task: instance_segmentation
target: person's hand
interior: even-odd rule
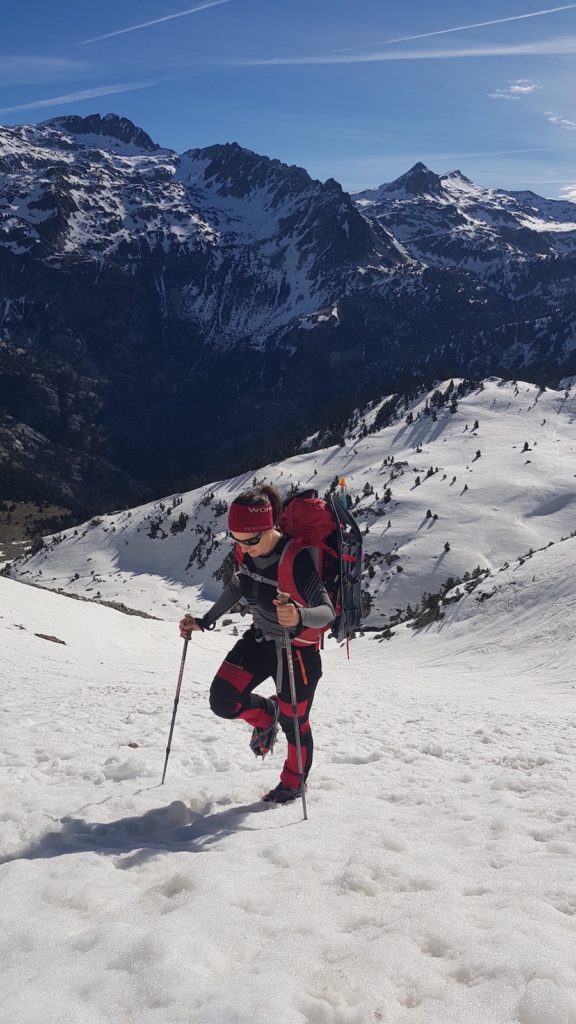
[[[202,631],[202,627],[199,623],[193,616],[187,614],[179,621],[180,636],[188,640],[191,638],[191,633],[195,631]]]
[[[277,597],[273,602],[277,610],[277,616],[279,624],[286,628],[290,628],[298,626],[301,621],[300,613],[296,605],[292,602],[289,594],[279,591]]]

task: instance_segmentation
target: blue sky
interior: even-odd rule
[[[531,0],[365,0],[201,0],[188,4],[174,0],[3,0],[0,51],[0,124],[31,123],[66,114],[117,113],[132,119],[162,145],[181,151],[228,140],[307,169],[315,178],[335,177],[350,191],[391,181],[420,159],[439,174],[457,167],[479,184],[514,189],[532,188],[541,195],[576,199],[576,3],[555,5]]]

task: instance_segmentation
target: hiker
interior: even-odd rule
[[[301,796],[286,650],[283,646],[286,628],[291,639],[289,655],[293,661],[304,780],[308,775],[312,764],[313,744],[309,716],[317,684],[322,674],[319,644],[320,633],[335,619],[334,609],[309,550],[301,548],[294,557],[292,575],[298,603],[289,594],[278,591],[278,567],[281,555],[290,540],[278,527],[283,506],[280,493],[274,486],[264,485],[243,492],[231,503],[228,514],[229,537],[236,543],[237,569],[225,590],[209,611],[199,620],[188,614],[180,621],[180,635],[188,640],[193,631],[213,629],[217,619],[241,599],[245,600],[254,622],[229,652],[210,686],[210,708],[218,717],[243,720],[253,728],[250,746],[256,757],[263,757],[273,749],[279,724],[287,738],[288,750],[278,785],[263,797],[264,801],[284,803]],[[267,698],[253,692],[269,676],[276,680],[277,694]]]

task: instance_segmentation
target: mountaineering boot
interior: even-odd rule
[[[302,795],[302,788],[293,789],[280,782],[277,786],[262,797],[263,802],[270,802],[282,804],[292,801],[298,798]]]
[[[272,752],[278,733],[278,725],[279,709],[277,696],[274,696],[266,700],[268,705],[267,710],[272,716],[272,722],[267,726],[253,729],[252,736],[250,742],[250,748],[256,756],[264,758],[267,754]]]

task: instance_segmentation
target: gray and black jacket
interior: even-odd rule
[[[278,588],[277,579],[278,566],[283,550],[290,541],[290,537],[282,536],[272,552],[264,556],[255,557],[245,554],[243,561],[220,597],[199,622],[205,628],[210,629],[219,617],[241,600],[245,601],[253,618],[255,628],[265,640],[281,640],[285,630],[278,622],[276,608],[273,602],[277,597]],[[323,629],[335,619],[335,612],[329,596],[317,571],[310,551],[304,547],[295,557],[293,568],[294,581],[298,591],[306,600],[306,607],[299,607],[301,624],[288,630],[294,639],[305,628]]]

